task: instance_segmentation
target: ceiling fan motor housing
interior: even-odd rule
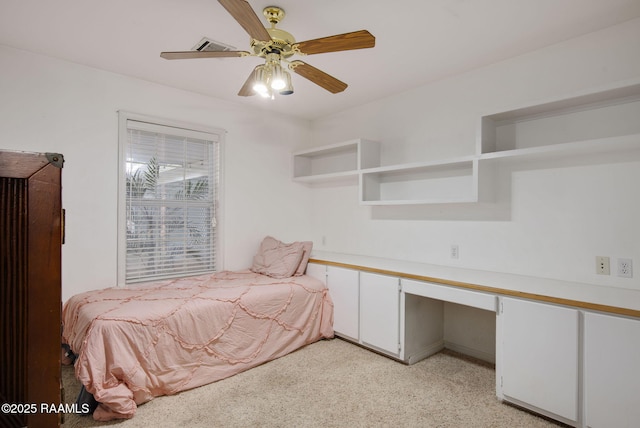
[[[292,46],[296,43],[294,36],[290,33],[281,29],[276,28],[276,25],[284,18],[285,14],[284,10],[276,6],[269,6],[264,9],[263,13],[267,20],[271,24],[271,28],[266,29],[272,40],[264,41],[251,39],[251,47],[254,54],[261,57],[265,57],[269,54],[276,53],[280,55],[284,58],[288,58],[296,53]]]
[[[262,57],[266,57],[267,54],[273,53],[277,53],[286,59],[296,53],[293,49],[292,45],[295,44],[295,38],[289,33],[283,30],[275,28],[269,28],[267,30],[271,36],[271,40],[267,41],[251,40],[251,47],[255,55]]]

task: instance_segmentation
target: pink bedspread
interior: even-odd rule
[[[98,420],[133,417],[138,405],[158,396],[172,394],[219,380],[279,357],[320,339],[333,337],[333,305],[324,284],[308,276],[275,279],[248,271],[228,272],[124,288],[113,288],[82,293],[67,300],[63,310],[63,338],[78,356],[75,365],[76,376],[100,404],[92,416]]]

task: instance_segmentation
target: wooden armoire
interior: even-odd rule
[[[61,248],[63,237],[63,219],[61,203],[61,174],[63,162],[63,155],[48,153],[44,154],[6,151],[0,151],[0,402],[14,404],[37,404],[37,410],[34,414],[16,413],[16,407],[0,414],[0,427],[54,427],[60,425],[61,415],[39,411],[41,403],[61,404],[60,332],[61,326]]]

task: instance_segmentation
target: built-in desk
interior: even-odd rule
[[[306,274],[325,280],[334,301],[334,327],[336,334],[411,365],[447,346],[444,335],[448,322],[456,323],[461,310],[451,310],[452,316],[446,317],[447,305],[474,310],[472,321],[465,324],[471,335],[486,335],[495,343],[496,397],[577,427],[629,426],[627,421],[640,421],[640,408],[635,401],[640,392],[640,291],[518,275],[433,265],[354,255],[314,252]],[[492,321],[493,337],[477,326],[488,320]],[[463,346],[453,350],[466,353]]]
[[[335,266],[376,273],[463,289],[493,294],[497,296],[509,296],[570,306],[614,314],[640,318],[640,290],[610,287],[544,278],[496,272],[460,268],[349,254],[315,251],[310,262],[330,266]]]

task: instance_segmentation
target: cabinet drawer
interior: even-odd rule
[[[480,292],[460,289],[452,286],[447,286],[421,281],[402,279],[402,290],[406,293],[464,305],[496,312],[497,304],[497,300],[496,296]]]

